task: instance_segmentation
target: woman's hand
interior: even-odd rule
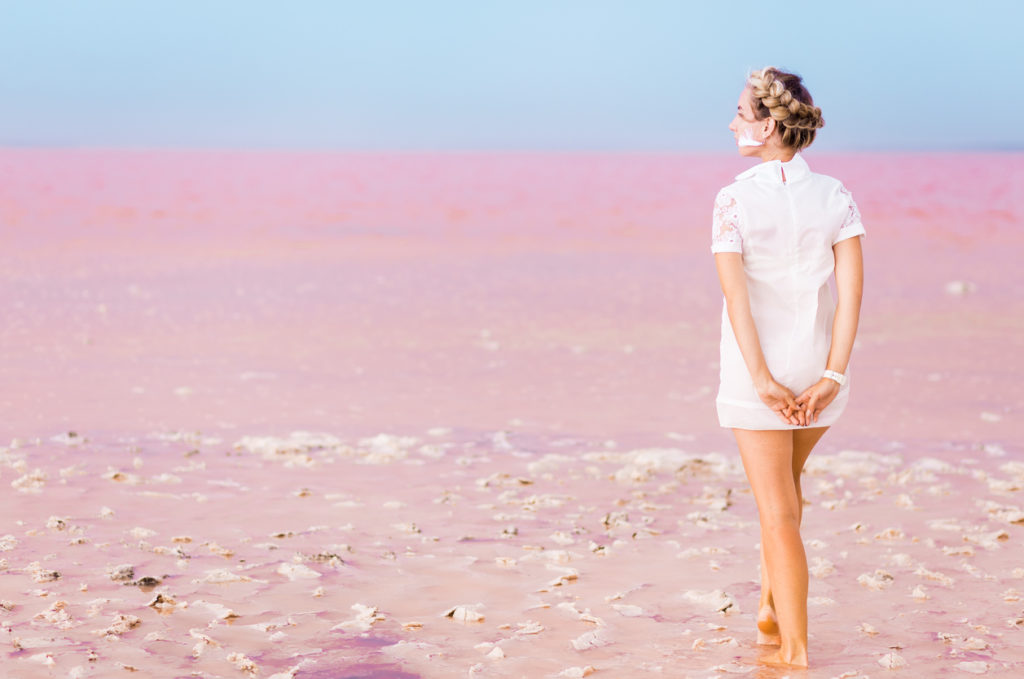
[[[785,424],[801,426],[805,426],[808,422],[807,414],[800,406],[792,391],[777,382],[771,377],[756,386],[757,394],[766,405],[776,413]]]
[[[807,389],[796,399],[796,403],[802,408],[808,423],[816,423],[820,414],[834,399],[839,391],[838,383],[828,378],[823,377],[818,382]]]

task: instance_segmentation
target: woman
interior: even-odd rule
[[[758,157],[762,163],[737,176],[736,181],[719,192],[715,204],[712,250],[724,296],[721,350],[721,383],[716,403],[720,424],[733,430],[759,512],[761,529],[761,593],[757,622],[759,643],[781,645],[766,662],[807,666],[807,562],[799,530],[802,511],[800,472],[814,445],[841,414],[848,400],[847,370],[858,324],[863,280],[860,215],[847,189],[836,179],[812,172],[798,152],[810,145],[824,120],[799,76],[770,67],[751,73],[730,126],[742,156]],[[834,274],[839,302],[834,305],[828,282]]]

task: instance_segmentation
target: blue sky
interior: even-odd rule
[[[929,149],[1024,149],[1024,89],[1020,85],[1019,29],[1024,23],[1024,3],[1017,0],[846,2],[792,0],[784,3],[665,0],[361,0],[267,2],[259,0],[0,0],[0,145],[445,150],[552,150],[731,151],[734,147],[727,129],[747,70],[771,63],[801,73],[827,121],[814,146],[821,150]]]

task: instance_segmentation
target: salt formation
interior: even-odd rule
[[[122,564],[116,566],[108,567],[106,573],[110,580],[117,582],[129,581],[134,578],[134,567],[130,564]]]
[[[301,579],[313,579],[320,578],[321,574],[305,565],[292,563],[281,563],[276,570],[277,573],[284,576],[293,581]]]
[[[141,624],[141,619],[137,616],[125,614],[116,614],[109,626],[96,632],[99,636],[109,636],[118,637],[125,634],[130,630]]]
[[[907,666],[906,660],[900,655],[894,651],[884,655],[878,660],[878,664],[887,669],[901,669]]]
[[[477,610],[482,607],[482,604],[468,605],[464,605],[455,606],[446,610],[441,616],[450,618],[456,621],[466,623],[481,622],[485,620],[485,616]]]
[[[878,591],[886,589],[892,585],[894,578],[891,574],[881,569],[876,569],[874,573],[864,573],[857,577],[857,582],[868,589]]]
[[[227,661],[233,665],[238,670],[250,677],[257,677],[259,669],[255,662],[242,653],[234,652],[226,656]]]
[[[960,670],[972,674],[984,674],[988,672],[989,668],[988,662],[980,661],[964,661],[957,663],[955,667]]]
[[[363,632],[367,631],[376,623],[385,619],[385,616],[379,614],[376,607],[355,603],[350,608],[357,614],[351,619],[340,623],[331,628],[333,630],[342,630],[348,632]]]
[[[578,651],[585,651],[594,648],[605,646],[611,643],[608,633],[602,628],[584,633],[571,641],[571,647]]]
[[[695,590],[689,590],[683,593],[684,600],[691,602],[724,614],[731,613],[735,613],[739,611],[735,601],[729,595],[722,591],[717,589],[709,592],[703,592]]]

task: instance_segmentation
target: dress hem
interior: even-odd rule
[[[785,424],[779,420],[775,413],[762,403],[748,403],[720,397],[716,399],[716,407],[720,428],[739,429],[755,431],[791,430],[828,427],[836,423],[845,411],[849,397],[848,386],[843,386],[836,397],[823,412],[814,426],[806,426]]]

